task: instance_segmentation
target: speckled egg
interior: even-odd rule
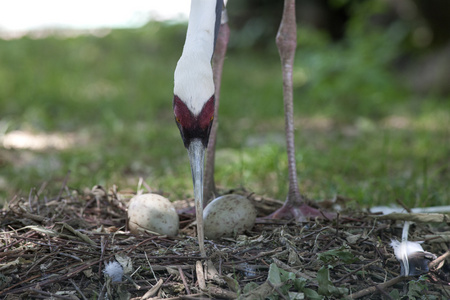
[[[210,202],[204,210],[203,216],[204,220],[204,232],[206,237],[210,239],[217,239],[221,237],[231,237],[240,234],[246,230],[250,230],[254,225],[257,212],[250,200],[242,196],[234,194],[229,194],[217,198]]]
[[[131,233],[136,234],[140,232],[140,229],[144,229],[164,235],[173,236],[177,235],[179,226],[179,218],[173,205],[167,198],[157,194],[143,194],[133,197],[130,201],[128,211],[128,227]]]

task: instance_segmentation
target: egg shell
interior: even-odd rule
[[[242,196],[233,194],[229,194],[217,198],[210,202],[204,210],[203,216],[204,220],[204,232],[206,237],[210,239],[217,239],[221,237],[231,237],[240,234],[246,230],[250,230],[254,225],[256,218],[257,212],[250,200]]]
[[[166,198],[157,194],[141,194],[133,197],[130,201],[128,209],[128,227],[131,233],[136,234],[140,232],[139,228],[144,229],[158,233],[162,235],[175,236],[177,235],[179,226],[179,217],[172,203]]]

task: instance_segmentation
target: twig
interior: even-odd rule
[[[145,257],[148,264],[155,280],[156,281],[158,281],[158,278],[157,280],[156,275],[148,258],[146,251],[144,251]],[[180,266],[179,268],[181,269]]]
[[[270,282],[270,280],[267,280],[267,283],[278,293],[281,298],[287,300],[286,296],[282,293],[278,287],[278,286],[275,285]]]
[[[368,215],[367,217],[376,219],[381,220],[389,220],[408,221],[420,223],[446,223],[450,222],[450,214],[430,213],[391,213],[391,214],[379,216]]]
[[[46,260],[46,259],[51,257],[52,256],[59,254],[57,253],[50,253],[36,260],[26,272],[25,274],[27,277],[29,273],[36,267],[42,263],[42,261]]]
[[[405,280],[409,279],[411,277],[399,276],[383,283],[379,284],[378,285],[369,287],[353,294],[348,297],[350,299],[357,299],[376,292],[380,289],[385,289],[402,281]]]
[[[71,226],[67,223],[63,222],[56,222],[55,224],[63,226],[61,232],[65,229],[72,233],[75,236],[81,240],[89,244],[94,247],[97,246],[97,242],[96,244],[92,239],[90,239],[88,235],[84,234],[79,231],[76,230]]]
[[[98,275],[101,279],[101,273],[103,268],[102,267],[103,260],[105,247],[106,247],[104,236],[101,236],[100,241],[100,245],[101,249],[99,265]]]
[[[74,279],[69,279],[69,280],[76,290],[81,296],[84,300],[88,300],[87,299],[84,295],[80,288],[77,286],[73,280]]]
[[[208,294],[212,295],[214,299],[237,299],[238,295],[234,292],[219,288],[219,287],[212,286],[208,288]]]
[[[71,300],[74,298],[68,297],[67,297],[44,291],[36,289],[37,288],[31,288],[30,290],[35,293],[43,295],[51,298],[52,299],[54,298],[67,300]]]
[[[255,260],[262,257],[271,255],[276,253],[280,253],[282,249],[282,247],[278,247],[274,249],[269,251],[262,252],[259,254],[258,255],[236,261],[228,262],[223,264],[224,266],[231,265],[235,266],[234,265],[242,263],[245,263],[249,261]]]
[[[144,179],[142,183],[143,185],[147,190],[149,193],[152,193],[152,191],[151,187],[147,184],[145,180]]]
[[[196,271],[198,283],[201,290],[205,290],[206,288],[206,284],[204,275],[203,266],[201,261],[196,261]]]
[[[382,294],[388,299],[393,300],[393,299],[385,290],[380,288],[379,286],[375,286],[378,292]]]
[[[434,268],[438,265],[444,260],[448,257],[450,256],[450,250],[449,250],[437,258],[433,261],[429,263],[429,269],[433,269]]]
[[[56,199],[58,202],[61,199],[62,195],[63,192],[65,187],[67,184],[71,171],[69,170],[66,175],[63,181],[63,183],[58,195]]]
[[[132,276],[130,276],[126,274],[122,275],[130,282],[134,285],[135,289],[140,290],[141,290],[142,287],[134,281],[131,277]]]
[[[69,257],[74,259],[75,260],[82,262],[83,260],[80,258],[74,255],[68,254],[63,252],[59,252],[56,254],[63,256]]]
[[[378,259],[366,264],[365,264],[359,268],[356,269],[346,274],[339,279],[333,282],[334,284],[339,283],[349,276],[358,272],[363,269],[368,267],[369,266],[378,262],[380,262],[380,260]]]
[[[178,267],[178,270],[181,278],[186,290],[186,292],[188,295],[192,293],[191,292],[187,283],[183,270],[182,271],[181,267]]]
[[[340,214],[338,213],[337,213],[336,218],[336,238],[340,237],[339,236],[339,223],[340,219],[339,221]]]
[[[314,281],[314,282],[318,280],[315,278],[310,277],[310,276],[295,269],[289,266],[278,259],[277,258],[273,258],[273,260],[278,267],[287,271],[294,273],[297,276],[295,277],[300,277],[309,280]]]
[[[44,181],[41,185],[38,191],[37,192],[37,196],[39,197],[44,191],[48,183],[47,181]]]
[[[191,299],[198,299],[197,297],[203,296],[205,294],[203,293],[195,293],[197,294],[186,295],[182,295],[175,297],[170,298],[166,298],[166,300],[174,300]]]
[[[12,211],[16,214],[25,218],[27,218],[40,223],[45,223],[49,221],[50,220],[46,217],[41,216],[33,214],[30,213],[25,211],[22,207],[18,206],[18,210],[16,207],[10,207],[11,211]]]
[[[411,213],[412,212],[410,208],[407,206],[406,205],[401,199],[396,199],[395,201],[409,213]]]
[[[33,208],[32,203],[33,194],[35,193],[35,189],[34,187],[30,189],[29,198],[28,196],[29,207],[29,211],[32,212],[33,212]],[[38,204],[37,206],[39,206]]]
[[[101,259],[97,259],[88,263],[88,262],[73,270],[61,276],[55,278],[51,278],[46,280],[40,281],[39,284],[41,288],[47,285],[52,284],[56,282],[69,279],[81,272],[85,270],[98,263]],[[31,285],[25,286],[12,290],[13,288],[26,282],[28,282],[34,279],[41,277],[40,273],[39,275],[33,276],[21,282],[0,291],[0,295],[4,295],[7,291],[12,294],[13,293],[17,293],[25,291],[31,288],[29,286],[35,286],[35,282]],[[116,254],[120,253],[125,252],[131,247],[124,249],[112,254],[108,255],[105,259],[110,259]]]
[[[148,291],[143,295],[141,299],[144,300],[149,298],[152,297],[157,294],[159,290],[163,283],[163,281],[162,279],[158,279],[160,280]]]
[[[103,300],[105,297],[104,296],[106,288],[106,282],[105,282],[102,287],[100,291],[98,299],[101,300]]]

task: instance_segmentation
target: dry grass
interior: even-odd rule
[[[403,214],[396,220],[379,218],[361,211],[346,212],[336,221],[312,221],[301,224],[274,220],[260,220],[247,235],[207,242],[208,259],[200,259],[195,237],[194,216],[180,213],[180,234],[176,237],[147,235],[135,236],[126,231],[126,205],[132,193],[113,189],[106,191],[98,186],[82,195],[72,191],[65,185],[53,200],[33,190],[28,199],[13,199],[1,213],[0,252],[0,299],[145,299],[149,298],[196,299],[214,298],[233,299],[286,299],[313,291],[320,297],[331,299],[353,298],[388,299],[397,291],[401,295],[412,295],[409,299],[421,299],[419,295],[431,299],[450,299],[448,263],[433,270],[419,278],[399,277],[400,267],[389,244],[392,238],[400,239]],[[439,214],[435,224],[417,222],[411,231],[411,240],[425,240],[424,249],[438,255],[448,254],[448,231],[444,232],[450,217]],[[125,267],[125,275],[121,282],[113,283],[103,273],[105,264],[117,259]],[[255,205],[263,216],[278,206],[280,202],[246,193]],[[274,270],[279,270],[282,282],[276,286],[270,278]],[[295,277],[305,284],[301,291],[294,287]],[[419,296],[411,298],[415,289]],[[282,279],[287,273],[291,279]]]

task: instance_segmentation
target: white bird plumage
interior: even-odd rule
[[[192,0],[186,39],[182,54],[176,66],[174,77],[174,115],[190,159],[194,191],[197,225],[197,234],[201,256],[206,256],[204,245],[203,220],[203,185],[204,153],[207,146],[214,115],[215,91],[211,61],[214,50],[216,27],[219,23],[222,0]]]
[[[408,241],[408,236],[410,224],[410,221],[405,221],[402,233],[402,237],[401,242],[397,240],[391,240],[391,246],[393,247],[395,256],[401,265],[401,276],[407,276],[420,275],[420,274],[428,272],[428,262],[436,257],[435,255],[429,252],[424,251],[421,245],[424,241]]]
[[[116,261],[112,261],[107,263],[106,263],[103,273],[111,278],[112,282],[121,282],[124,274],[123,266],[122,268],[121,264]]]
[[[194,115],[199,114],[204,104],[215,93],[211,63],[211,59],[214,49],[214,40],[216,16],[216,1],[210,0],[192,0],[188,26],[186,38],[182,54],[176,66],[174,77],[174,94],[178,96],[187,106]]]

